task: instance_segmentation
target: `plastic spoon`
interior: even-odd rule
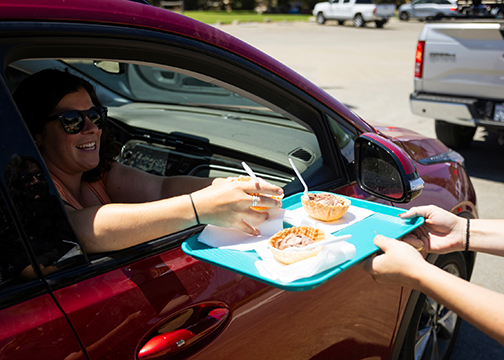
[[[252,179],[254,182],[259,183],[259,181],[257,177],[251,168],[243,161],[242,163],[241,163],[243,167],[247,173]]]
[[[296,174],[304,187],[304,194],[305,198],[308,198],[308,189],[307,185],[301,175],[291,158],[288,158],[289,161]]]
[[[282,251],[307,251],[320,246],[326,245],[331,243],[343,241],[348,239],[352,237],[352,235],[348,234],[349,235],[344,235],[335,237],[330,239],[317,242],[301,247],[292,246],[285,249]]]

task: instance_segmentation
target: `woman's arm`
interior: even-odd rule
[[[475,219],[470,221],[469,244],[469,250],[473,251],[486,253],[500,256],[504,256],[504,220],[497,219],[491,220]]]
[[[182,195],[160,200],[137,203],[133,203],[134,195],[129,198],[130,203],[115,203],[87,208],[80,210],[67,209],[73,226],[87,252],[101,252],[118,250],[125,248],[172,233],[179,231],[197,224],[195,212],[189,195]],[[268,218],[268,213],[255,211],[250,208],[252,201],[252,193],[259,192],[264,194],[277,195],[283,194],[283,190],[277,186],[263,183],[245,182],[214,181],[214,184],[192,193],[193,202],[199,217],[200,223],[237,228],[254,235],[259,235],[256,226]],[[259,196],[258,205],[273,208],[281,207],[281,202],[266,196]],[[129,190],[148,185],[146,182],[129,187]],[[190,189],[195,183],[190,184],[183,189]],[[123,201],[128,200],[126,195]]]
[[[108,252],[122,249],[178,231],[196,225],[194,213],[188,195],[164,200],[152,202],[130,204],[124,203],[110,204],[85,208],[81,210],[67,209],[72,224],[85,250],[90,253]]]
[[[419,290],[447,307],[469,322],[504,345],[504,295],[481,287],[454,276],[425,261],[419,252],[409,245],[403,242],[378,235],[375,239],[375,244],[383,250],[384,254],[369,259],[365,264],[367,270],[377,282],[401,285]]]

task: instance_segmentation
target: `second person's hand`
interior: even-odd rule
[[[403,240],[416,248],[423,247],[423,251],[442,254],[451,252],[464,250],[466,232],[467,220],[457,216],[447,211],[436,206],[431,205],[429,206],[414,207],[404,213],[400,214],[400,218],[412,218],[420,216],[425,218],[424,224],[409,234],[403,237]]]

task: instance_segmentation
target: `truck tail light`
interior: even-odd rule
[[[376,7],[374,7],[373,12],[373,16],[376,15],[376,9],[377,11]]]
[[[424,55],[425,41],[418,41],[415,57],[415,72],[414,77],[417,78],[422,78],[423,74],[423,63]]]

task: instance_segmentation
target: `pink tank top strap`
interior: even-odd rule
[[[105,184],[106,174],[101,180],[92,183],[84,182],[90,189],[95,194],[102,204],[108,204],[112,202],[106,190]],[[56,177],[52,176],[54,182],[57,189],[60,194],[61,198],[69,205],[78,210],[83,209],[83,206],[79,202],[70,192]]]
[[[101,202],[103,204],[108,204],[112,202],[106,190],[105,183],[105,177],[100,180],[96,182],[91,183],[85,182],[85,183],[93,192],[98,198]]]
[[[60,195],[64,202],[65,202],[69,205],[78,210],[83,209],[83,207],[60,181],[55,177],[51,175],[51,176],[58,191]]]

